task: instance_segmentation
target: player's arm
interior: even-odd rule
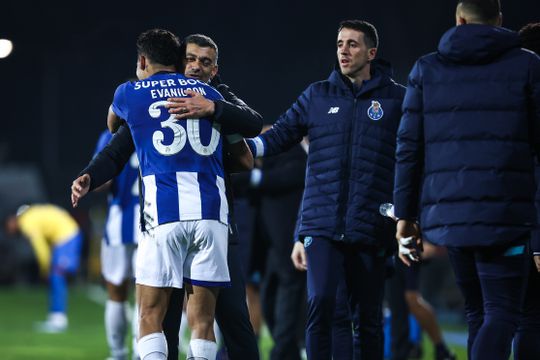
[[[252,137],[256,136],[260,133],[262,126],[262,116],[233,94],[226,85],[221,84],[216,87],[224,99],[212,101],[195,92],[187,91],[190,97],[184,98],[169,98],[168,108],[170,113],[174,114],[177,119],[193,118],[200,118],[207,117],[221,124],[221,132],[225,134],[240,134],[244,137]]]
[[[252,154],[244,139],[238,135],[240,141],[234,141],[234,137],[228,136],[229,141],[224,141],[225,150],[225,168],[227,172],[231,173],[245,171],[253,169],[254,163],[253,155]]]
[[[129,160],[135,148],[131,134],[127,125],[123,124],[119,128],[117,132],[110,141],[91,161],[87,167],[80,172],[79,177],[72,183],[72,206],[77,206],[78,201],[89,192],[99,187],[119,174]]]
[[[38,265],[40,274],[41,276],[46,277],[49,273],[51,257],[51,251],[46,239],[39,231],[27,231],[23,233],[27,236],[34,251]]]
[[[124,120],[119,117],[119,116],[115,114],[111,106],[108,111],[107,120],[107,126],[110,132],[112,133],[116,133],[121,125],[124,123]]]
[[[310,86],[304,91],[296,101],[276,122],[269,130],[253,139],[248,139],[247,142],[255,158],[273,155],[286,151],[302,141],[303,137],[307,135],[307,125],[308,111],[311,101],[312,87]]]

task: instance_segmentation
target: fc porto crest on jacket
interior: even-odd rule
[[[375,101],[377,100],[372,100],[371,102],[371,106],[367,109],[367,114],[369,118],[376,121],[381,119],[383,117],[384,113],[384,112],[380,103],[381,102]]]

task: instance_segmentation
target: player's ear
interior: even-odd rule
[[[138,69],[143,70],[145,70],[147,66],[147,62],[145,57],[144,55],[140,55],[139,54],[137,63]]]

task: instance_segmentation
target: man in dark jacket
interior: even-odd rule
[[[533,226],[536,222],[533,148],[538,149],[540,122],[540,60],[532,53],[521,49],[518,34],[502,27],[499,0],[463,0],[458,3],[456,14],[457,26],[447,31],[439,43],[438,52],[424,56],[417,61],[410,75],[398,137],[395,192],[395,215],[399,218],[397,236],[401,246],[400,256],[406,264],[415,259],[421,242],[417,220],[422,228],[422,237],[438,245],[447,246],[457,283],[465,297],[465,309],[469,328],[468,351],[469,359],[509,359],[512,338],[517,327],[528,274],[527,247]]]
[[[211,116],[215,121],[222,123],[222,132],[226,134],[239,133],[244,137],[254,136],[259,133],[262,127],[262,117],[231,92],[226,85],[216,81],[217,65],[217,45],[207,36],[196,34],[183,39],[186,46],[186,59],[185,72],[187,76],[206,82],[213,78],[212,85],[218,89],[225,100],[209,101],[198,95],[188,99],[176,99],[176,104],[169,112],[178,113],[177,118]],[[216,304],[216,320],[222,331],[230,359],[259,359],[257,342],[250,323],[245,298],[245,280],[242,273],[237,246],[235,226],[231,226],[229,237],[228,266],[232,282],[231,287],[222,290]],[[94,189],[120,172],[134,150],[134,146],[130,131],[124,123],[119,129],[110,142],[92,161],[90,165],[81,172],[90,174],[91,180],[89,191]],[[184,293],[182,288],[173,291],[163,326],[169,350],[168,359],[178,359],[178,336]],[[225,173],[226,191],[229,204],[233,204],[229,183],[229,175]],[[232,206],[229,215],[231,224],[235,224]]]
[[[342,22],[338,31],[337,48],[338,67],[327,80],[311,84],[284,115],[280,117],[271,130],[247,142],[257,156],[274,155],[290,148],[307,135],[310,141],[306,183],[300,220],[299,237],[303,239],[307,256],[308,318],[306,333],[306,346],[308,359],[331,359],[331,327],[339,278],[345,276],[353,316],[359,320],[357,330],[361,344],[361,354],[354,354],[363,359],[383,359],[382,315],[381,311],[384,283],[385,256],[388,252],[392,229],[391,221],[378,214],[380,203],[391,202],[393,182],[396,133],[401,114],[400,109],[405,89],[392,80],[389,64],[375,59],[379,42],[374,26],[364,21],[353,20]]]
[[[538,227],[532,232],[531,239],[531,248],[532,258],[522,317],[514,339],[513,351],[515,360],[527,360],[540,359],[540,325],[540,230]],[[533,51],[537,54],[540,54],[540,22],[529,24],[520,29],[519,33],[522,43],[523,48]],[[537,161],[535,169],[535,175],[537,187],[535,200],[537,212],[537,221],[540,216],[540,165]]]

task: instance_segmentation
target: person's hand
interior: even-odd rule
[[[187,118],[197,119],[213,115],[215,111],[215,105],[214,101],[206,99],[202,94],[187,89],[186,92],[191,97],[181,98],[167,98],[168,104],[164,105],[168,108],[169,113],[174,114],[176,119],[189,119]]]
[[[307,269],[307,259],[304,245],[301,241],[296,241],[293,248],[291,255],[291,259],[295,268],[298,270],[302,271],[306,271]]]
[[[399,250],[399,257],[405,265],[410,266],[412,260],[416,262],[420,260],[420,253],[423,249],[423,246],[419,228],[417,222],[406,220],[399,220],[397,224],[396,238],[398,242]]]
[[[537,271],[540,272],[540,255],[534,255],[533,258]]]
[[[91,179],[90,175],[84,174],[78,178],[73,181],[71,188],[71,199],[72,205],[75,209],[78,205],[78,201],[88,193],[90,187]]]

